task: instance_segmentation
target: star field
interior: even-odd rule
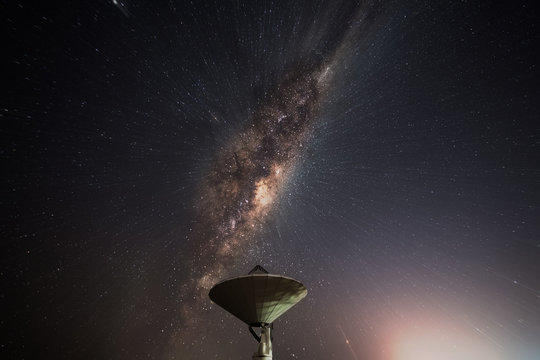
[[[273,324],[275,359],[368,359],[373,360],[538,359],[540,355],[540,222],[539,33],[534,5],[525,2],[495,6],[486,2],[434,2],[268,1],[102,1],[97,2],[28,4],[14,1],[0,3],[4,39],[2,94],[0,98],[2,182],[1,330],[1,358],[222,359],[249,358],[257,346],[245,325],[209,301],[208,288],[225,278],[246,273],[258,263],[270,272],[296,278],[308,288],[308,296]]]

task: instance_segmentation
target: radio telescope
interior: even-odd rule
[[[219,282],[209,291],[209,296],[212,301],[248,325],[251,333],[259,343],[258,348],[251,359],[272,360],[272,341],[271,330],[275,320],[307,295],[307,290],[302,283],[292,278],[268,273],[262,266],[257,265],[248,274],[236,277]],[[254,331],[252,327],[261,327],[260,336]]]

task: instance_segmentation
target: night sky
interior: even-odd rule
[[[274,358],[279,359],[396,360],[539,360],[540,348],[540,31],[533,3],[513,2],[497,6],[484,1],[365,1],[133,1],[127,0],[30,3],[4,0],[0,4],[3,46],[0,106],[2,178],[1,220],[0,357],[7,359],[250,359],[257,346],[244,324],[208,300],[209,287],[222,279],[247,273],[258,263],[272,273],[298,278],[308,289],[308,296],[274,323]]]

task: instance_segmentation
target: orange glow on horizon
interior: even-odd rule
[[[497,351],[497,347],[492,344],[480,341],[481,339],[475,336],[468,336],[450,331],[448,332],[433,330],[432,331],[426,330],[420,331],[417,330],[403,335],[393,342],[392,347],[392,355],[391,360],[475,360],[479,359],[502,360],[501,354]]]

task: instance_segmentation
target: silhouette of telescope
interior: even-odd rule
[[[248,325],[251,333],[259,343],[258,351],[253,355],[253,359],[272,359],[271,331],[274,321],[307,295],[307,290],[302,283],[292,278],[268,273],[262,266],[257,265],[248,274],[236,277],[219,282],[209,291],[209,296],[212,301]],[[255,333],[252,327],[261,327],[261,332],[260,336]]]

